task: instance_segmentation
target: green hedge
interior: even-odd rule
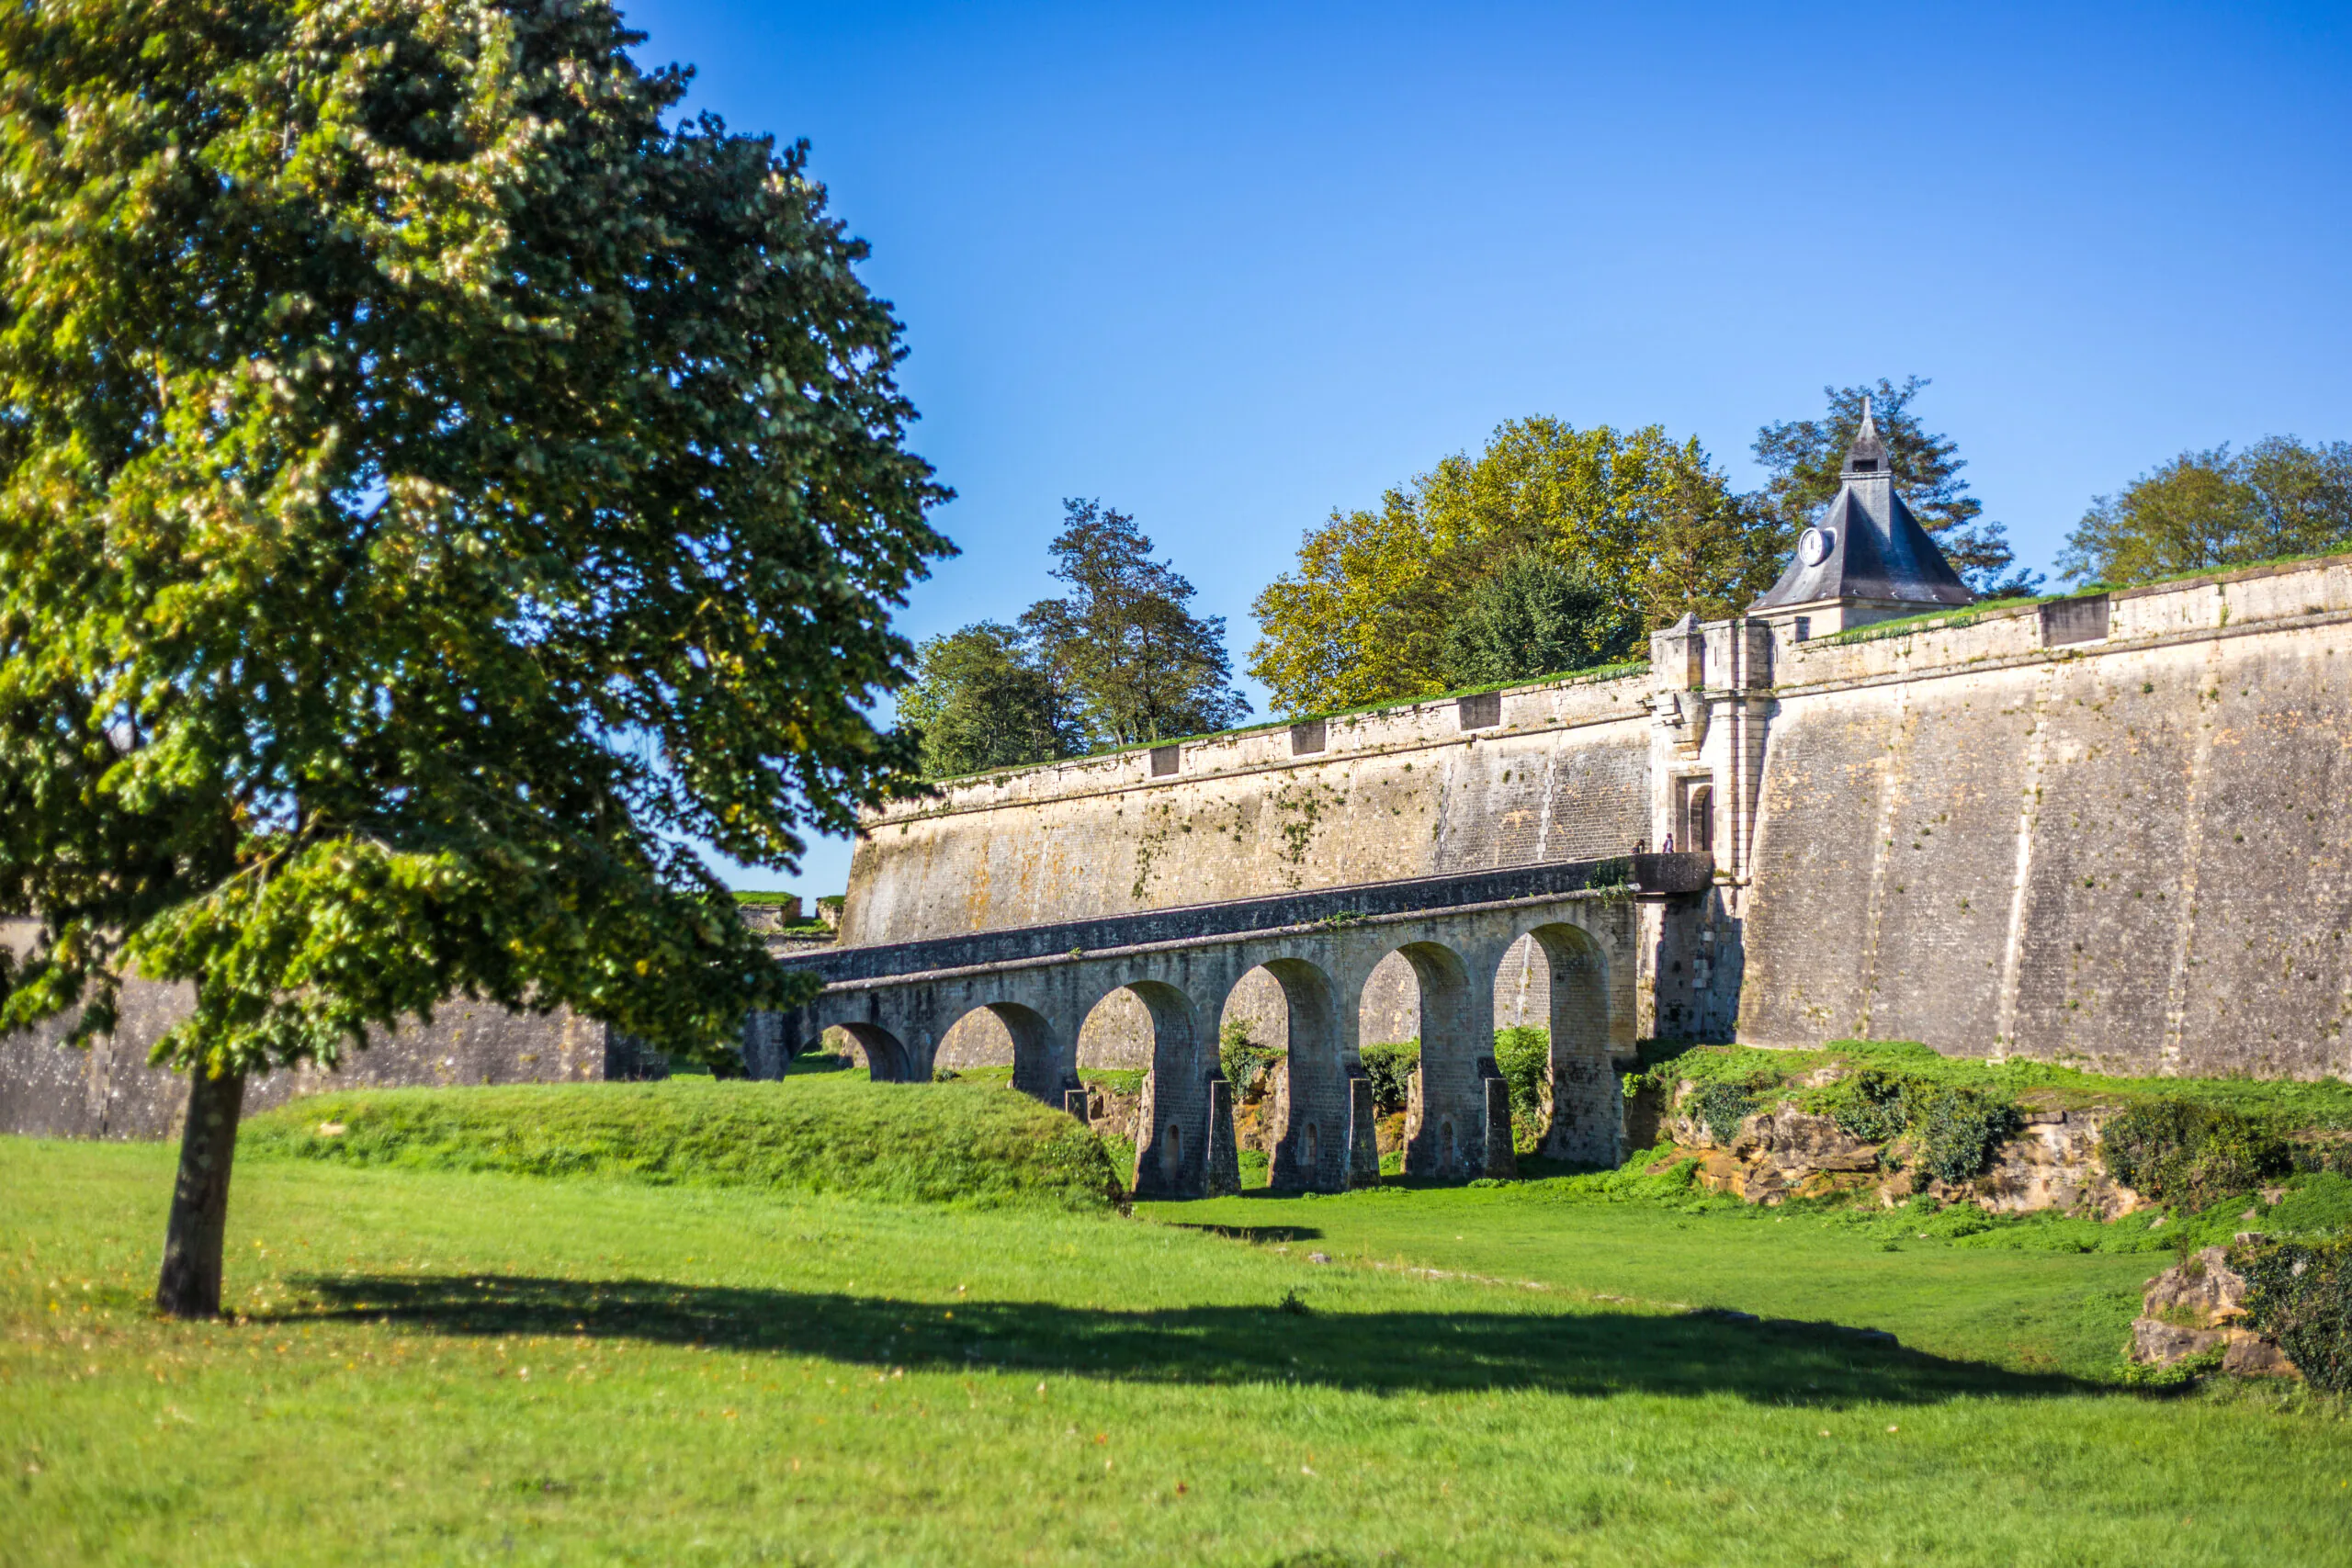
[[[1226,1022],[1219,1035],[1219,1066],[1237,1102],[1250,1096],[1260,1076],[1284,1059],[1287,1053],[1251,1042],[1246,1026],[1237,1021]]]
[[[1514,1126],[1523,1141],[1532,1140],[1542,1128],[1550,1074],[1550,1039],[1548,1028],[1521,1026],[1500,1029],[1495,1034],[1495,1055],[1498,1070],[1510,1087]]]
[[[1756,1092],[1746,1083],[1720,1080],[1700,1084],[1680,1109],[1688,1115],[1703,1124],[1719,1145],[1729,1145],[1742,1121],[1760,1108],[1761,1101]]]

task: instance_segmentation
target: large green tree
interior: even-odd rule
[[[1462,596],[1441,642],[1441,672],[1451,685],[1464,687],[1518,681],[1621,660],[1634,652],[1645,628],[1636,613],[1616,601],[1609,592],[1545,552],[1525,547],[1496,564]]]
[[[2041,581],[2040,574],[2018,568],[2002,523],[1983,518],[1983,507],[1959,472],[1966,464],[1951,438],[1927,431],[1910,405],[1929,380],[1912,375],[1900,387],[1883,378],[1873,386],[1824,387],[1827,406],[1824,418],[1766,424],[1758,433],[1752,450],[1770,475],[1762,499],[1778,513],[1792,537],[1838,491],[1843,460],[1860,427],[1866,397],[1887,450],[1889,469],[1904,500],[1969,586],[1980,595],[1998,597],[2032,593]]]
[[[1071,756],[1084,750],[1084,736],[1069,699],[1023,632],[1001,623],[981,622],[925,640],[917,650],[917,680],[899,695],[899,719],[921,736],[922,764],[927,778],[945,778]]]
[[[2098,497],[2071,534],[2057,564],[2065,577],[2121,586],[2177,573],[2352,547],[2352,441],[2308,445],[2292,436],[2273,436],[2233,455],[2227,446],[2183,454],[2112,495]]]
[[[1249,666],[1287,712],[1340,708],[1432,695],[1452,686],[1445,637],[1476,585],[1503,561],[1532,551],[1605,592],[1613,606],[1646,631],[1692,613],[1716,618],[1742,608],[1773,581],[1792,536],[1756,502],[1735,492],[1695,440],[1675,441],[1656,425],[1622,433],[1606,426],[1581,430],[1552,418],[1508,422],[1476,457],[1460,453],[1384,495],[1378,508],[1338,513],[1302,539],[1296,568],[1261,592],[1253,606],[1262,629]]]
[[[1223,617],[1195,615],[1188,606],[1197,591],[1170,563],[1151,559],[1153,545],[1131,516],[1090,500],[1065,501],[1065,527],[1049,547],[1056,562],[1052,574],[1071,588],[1068,595],[1034,604],[1021,621],[1056,683],[1071,697],[1092,746],[1123,746],[1221,729],[1248,715],[1251,705],[1231,685]]]
[[[183,985],[192,1008],[154,1048],[191,1086],[157,1301],[175,1314],[217,1311],[231,1156],[247,1075],[338,1056],[451,996],[536,1010],[567,1005],[666,1048],[706,1051],[802,987],[767,957],[684,840],[697,836],[740,862],[789,868],[808,828],[835,832],[911,773],[912,741],[876,730],[865,705],[907,675],[887,608],[944,546],[924,517],[943,493],[902,442],[912,412],[893,386],[899,325],[853,273],[865,251],[832,220],[798,150],[670,118],[684,78],[636,66],[616,13],[596,0],[254,0],[209,7],[128,0],[49,0],[0,12],[0,905],[35,918],[39,932],[0,970],[0,1027],[72,1014],[74,1039],[109,1029],[126,973]]]

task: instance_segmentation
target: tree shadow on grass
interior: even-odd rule
[[[1511,1388],[1581,1395],[1729,1393],[1760,1404],[1833,1407],[1865,1401],[1918,1404],[1989,1395],[2036,1397],[2115,1392],[2106,1385],[1925,1355],[1825,1324],[1756,1324],[1717,1315],[1585,1312],[1356,1313],[1278,1303],[1120,1311],[1029,1302],[959,1301],[950,1305],[837,1293],[690,1285],[639,1279],[586,1280],[479,1275],[316,1277],[298,1281],[322,1306],[289,1317],[381,1321],[445,1335],[617,1337],[937,1371],[992,1367],[1128,1381],[1198,1384],[1292,1382],[1382,1393]]]
[[[1324,1233],[1317,1227],[1290,1224],[1267,1224],[1263,1225],[1173,1222],[1162,1221],[1169,1228],[1188,1230],[1254,1244],[1283,1244],[1323,1239]]]

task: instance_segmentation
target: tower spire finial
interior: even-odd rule
[[[1875,422],[1873,403],[1870,394],[1865,393],[1861,400],[1861,420],[1845,461],[1843,471],[1845,477],[1878,474],[1887,472],[1886,450]]]

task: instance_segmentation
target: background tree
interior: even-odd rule
[[[1152,543],[1130,516],[1089,501],[1067,500],[1065,527],[1049,547],[1057,562],[1052,574],[1074,590],[1068,597],[1037,602],[1021,620],[1057,684],[1071,697],[1094,744],[1121,746],[1222,729],[1249,714],[1251,706],[1231,685],[1223,617],[1197,617],[1186,607],[1197,591],[1169,563],[1151,560]]]
[[[2308,446],[2297,438],[2273,436],[2233,456],[2227,446],[2183,454],[2111,496],[2098,496],[2070,536],[2057,564],[2064,577],[2120,586],[2184,572],[2352,547],[2352,442]]]
[[[2010,596],[2035,592],[2041,575],[2018,568],[2002,523],[1982,519],[1983,508],[1958,472],[1966,466],[1950,437],[1927,432],[1909,405],[1931,381],[1913,375],[1899,387],[1883,378],[1872,386],[1824,387],[1828,405],[1825,418],[1770,424],[1759,429],[1752,451],[1770,475],[1762,500],[1779,514],[1792,539],[1838,491],[1843,461],[1860,423],[1863,399],[1869,396],[1898,492],[1969,586],[1981,596]]]
[[[164,7],[139,0],[64,0],[0,12],[0,907],[35,916],[38,932],[0,968],[0,1028],[72,1013],[76,1042],[109,1029],[126,972],[185,986],[192,1010],[154,1048],[191,1086],[157,1302],[175,1314],[217,1311],[231,1160],[247,1075],[338,1055],[449,997],[583,1012],[672,1051],[713,1051],[746,1014],[806,994],[743,929],[688,837],[747,863],[791,868],[807,827],[836,832],[910,775],[913,743],[872,728],[865,705],[907,676],[887,609],[945,544],[924,522],[943,492],[901,442],[912,412],[892,385],[899,326],[851,270],[866,252],[831,218],[802,156],[701,119],[670,125],[684,77],[639,70],[609,7],[409,0]]]
[[[982,622],[924,641],[917,650],[917,680],[899,696],[899,721],[921,736],[923,772],[928,778],[947,778],[1076,755],[1084,750],[1084,737],[1064,694],[1023,633],[1001,623]]]
[[[1645,630],[1641,617],[1597,584],[1542,550],[1522,548],[1501,560],[1471,586],[1456,606],[1442,639],[1441,670],[1450,685],[1468,686],[1524,680],[1549,673],[1588,668],[1623,660],[1634,651]]]
[[[1532,550],[1599,587],[1645,631],[1692,611],[1715,617],[1743,607],[1774,581],[1787,543],[1777,518],[1734,493],[1695,441],[1674,442],[1657,425],[1623,434],[1605,426],[1584,431],[1546,417],[1506,423],[1476,458],[1460,453],[1385,496],[1378,510],[1339,513],[1303,538],[1296,569],[1263,591],[1253,604],[1261,626],[1250,668],[1293,713],[1427,696],[1449,688],[1445,635],[1475,585],[1504,560]]]

